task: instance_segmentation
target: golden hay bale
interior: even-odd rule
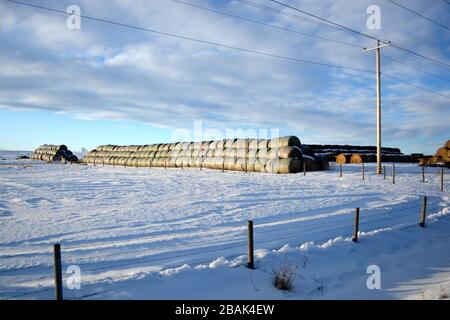
[[[342,153],[337,156],[336,157],[336,163],[339,164],[343,164],[350,163],[351,154],[348,154]]]
[[[364,155],[360,154],[352,154],[350,158],[350,163],[364,163],[366,162],[364,158]]]
[[[445,143],[445,148],[450,149],[450,140],[446,140],[448,141]]]
[[[270,148],[280,148],[284,147],[293,146],[301,147],[301,143],[297,136],[287,136],[271,139],[268,146]]]
[[[443,158],[448,156],[448,149],[445,147],[441,147],[443,148],[439,148],[435,154],[436,155],[434,156],[441,157]]]

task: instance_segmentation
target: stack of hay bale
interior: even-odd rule
[[[443,166],[450,167],[450,140],[447,140],[443,147],[439,148],[436,152],[434,156],[430,157],[425,157],[420,160],[419,165],[422,166]]]
[[[190,167],[255,172],[286,173],[295,173],[302,170],[303,157],[300,140],[295,135],[267,140],[263,139],[232,139],[213,141],[191,142],[182,142],[167,144],[139,145],[126,146],[104,145],[89,152],[83,159],[84,163],[124,166],[145,167],[161,167],[184,168]]]
[[[66,145],[51,145],[45,144],[36,149],[30,156],[30,159],[50,162],[59,161],[78,162],[78,158],[68,149]]]

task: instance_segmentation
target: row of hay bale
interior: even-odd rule
[[[419,165],[422,166],[443,166],[450,167],[450,140],[447,140],[443,147],[439,148],[433,156],[428,157],[424,157],[420,160]]]
[[[39,147],[30,155],[30,159],[43,161],[50,162],[59,161],[78,162],[78,158],[68,149],[66,145],[54,145],[44,144]]]
[[[341,164],[358,163],[356,164],[365,163],[377,162],[377,156],[374,154],[356,154],[342,153],[336,156],[336,164]],[[411,155],[406,155],[400,154],[402,155],[381,155],[381,162],[415,162],[415,160]]]
[[[83,159],[85,163],[123,166],[144,167],[160,167],[185,168],[190,167],[242,171],[280,173],[295,173],[301,171],[304,158],[302,153],[300,140],[295,135],[271,139],[232,139],[213,141],[191,142],[181,142],[166,144],[138,145],[126,146],[104,145],[89,152]],[[326,168],[325,163],[315,167]],[[314,162],[314,158],[307,160]],[[311,165],[311,169],[315,166]]]

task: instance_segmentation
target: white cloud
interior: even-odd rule
[[[85,119],[127,119],[161,126],[190,128],[196,119],[221,127],[266,126],[283,128],[284,132],[308,136],[310,143],[367,143],[374,138],[375,100],[375,74],[342,71],[250,54],[161,36],[141,31],[82,20],[82,30],[76,31],[66,30],[64,17],[32,9],[0,3],[0,40],[7,45],[0,48],[0,59],[8,62],[0,66],[0,107],[12,109],[40,109],[66,113]],[[361,50],[280,31],[187,7],[167,0],[162,1],[135,1],[131,7],[128,1],[81,1],[82,13],[164,31],[237,46],[332,64],[374,70],[374,55]],[[448,100],[428,94],[402,84],[383,82],[383,115],[386,122],[386,140],[394,144],[413,132],[426,137],[441,138],[447,134],[445,127],[435,124],[442,119],[442,111],[448,104]],[[382,5],[383,28],[378,34],[414,48],[414,43],[420,43],[416,50],[448,61],[448,36],[435,33],[433,26]],[[292,1],[292,4],[365,32],[366,8],[370,1],[316,1]],[[372,45],[370,41],[282,16],[277,16],[234,1],[220,5],[220,9],[303,31],[364,45]],[[420,73],[383,60],[383,70],[412,82],[433,88],[433,83],[426,83]],[[416,63],[413,58],[389,48],[384,51],[406,63]],[[213,2],[186,0],[211,7]],[[442,15],[434,8],[430,14]],[[434,111],[426,113],[423,105]],[[422,120],[419,127],[416,118]],[[435,90],[442,88],[442,83]]]

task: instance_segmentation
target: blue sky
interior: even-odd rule
[[[281,135],[297,134],[303,143],[375,145],[375,74],[339,70],[245,53],[90,21],[82,19],[81,30],[67,30],[65,16],[5,2],[0,0],[0,13],[0,149],[32,149],[44,143],[66,143],[73,151],[85,147],[89,149],[101,144],[143,144],[171,141],[175,131],[182,129],[192,130],[196,121],[202,121],[205,126],[219,130],[279,128]],[[170,0],[128,1],[30,1],[29,2],[62,10],[73,4],[79,5],[83,14],[229,45],[307,60],[374,71],[374,53],[363,53],[359,49],[208,12]],[[393,48],[384,48],[382,52],[382,71],[441,94],[437,95],[382,77],[383,145],[399,147],[405,152],[432,153],[449,138],[449,81],[450,69],[430,64]],[[335,0],[331,1],[286,1],[290,4],[377,37],[385,39],[450,64],[450,32],[395,6],[384,0],[374,1]],[[245,17],[280,27],[330,38],[365,47],[373,46],[373,41],[310,22],[262,10],[237,1],[182,0],[187,2]],[[397,0],[402,4],[445,24],[448,20],[450,6],[443,1],[421,1]],[[381,7],[381,30],[368,30],[366,26],[366,9],[371,3]],[[267,0],[251,0],[257,3],[291,12]],[[416,69],[389,60],[393,58]],[[432,76],[417,69],[436,75]]]

